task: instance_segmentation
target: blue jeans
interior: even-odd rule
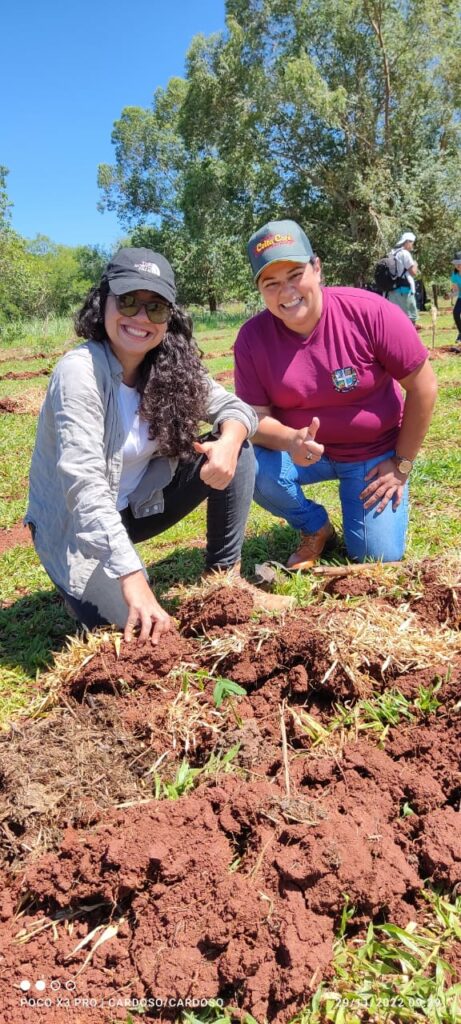
[[[366,485],[365,476],[375,465],[394,454],[393,450],[363,462],[336,462],[324,455],[319,462],[307,467],[300,467],[294,464],[288,453],[274,451],[254,445],[257,465],[254,500],[273,515],[284,518],[292,527],[306,533],[314,533],[327,523],[328,515],[323,506],[306,498],[302,486],[335,479],[339,480],[339,491],[342,509],[344,539],[349,558],[361,562],[367,559],[387,561],[398,561],[403,557],[408,523],[408,482],[405,486],[400,506],[394,510],[390,502],[380,514],[374,508],[366,509],[359,495]]]
[[[387,297],[390,302],[400,307],[414,324],[418,321],[418,313],[415,296],[410,290],[403,292],[397,289],[388,293]]]

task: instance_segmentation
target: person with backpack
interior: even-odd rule
[[[395,275],[392,282],[392,286],[386,291],[386,296],[390,302],[400,307],[415,326],[418,318],[418,312],[416,302],[416,286],[415,277],[418,271],[417,263],[412,254],[416,238],[412,232],[405,232],[388,255],[389,262],[395,260]]]
[[[338,481],[344,539],[348,557],[361,563],[366,560],[399,561],[405,550],[408,515],[408,480],[431,419],[437,387],[426,349],[403,311],[373,292],[349,287],[323,287],[320,261],[302,228],[292,220],[269,222],[254,233],[248,244],[248,253],[256,285],[266,308],[241,327],[234,348],[236,394],[256,411],[260,422],[253,440],[257,466],[255,502],[302,533],[298,545],[286,563],[293,571],[309,569],[335,542],[335,531],[324,506],[306,495],[303,489],[330,480]]]

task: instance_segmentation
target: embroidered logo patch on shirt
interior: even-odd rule
[[[333,371],[331,375],[332,380],[335,390],[339,392],[343,392],[351,390],[357,386],[358,382],[358,376],[357,372],[354,368],[349,366],[350,367],[339,368]]]

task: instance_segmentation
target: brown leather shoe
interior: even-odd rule
[[[319,559],[323,552],[332,548],[336,542],[336,534],[332,524],[328,521],[324,526],[314,533],[308,534],[301,534],[301,542],[299,547],[289,558],[287,562],[287,567],[294,571],[299,570],[303,571],[312,568]]]

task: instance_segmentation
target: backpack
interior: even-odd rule
[[[408,283],[402,261],[397,253],[384,257],[378,261],[374,269],[374,278],[377,289],[381,294],[385,294],[395,289],[401,285],[406,285]]]

